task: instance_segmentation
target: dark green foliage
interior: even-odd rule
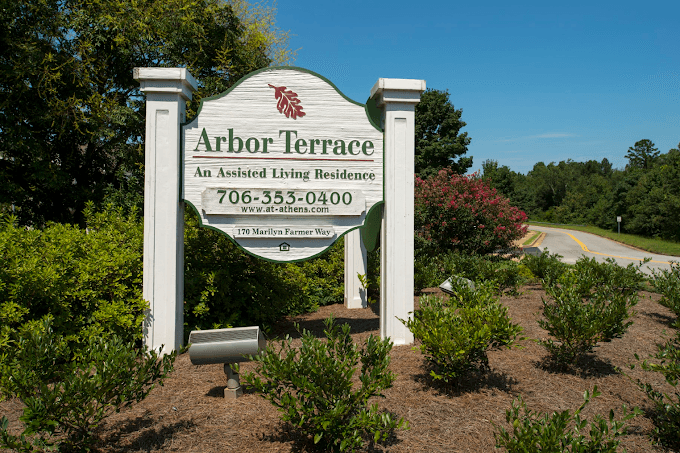
[[[660,303],[673,311],[677,317],[675,321],[675,327],[680,329],[680,264],[672,261],[670,270],[663,269],[658,271],[652,270],[653,275],[652,284],[656,291],[663,295]]]
[[[316,310],[319,306],[342,301],[344,289],[343,246],[342,240],[321,257],[301,263],[274,263],[253,257],[240,249],[223,234],[210,229],[199,227],[197,217],[187,214],[185,232],[185,335],[195,329],[208,329],[247,325],[269,326],[283,315],[303,313]]]
[[[516,294],[520,286],[526,282],[526,274],[522,273],[520,266],[514,261],[500,257],[471,255],[457,252],[450,252],[435,256],[421,255],[416,257],[414,268],[414,281],[416,290],[429,287],[436,287],[443,283],[446,279],[454,275],[466,278],[477,283],[486,282],[491,284],[497,288],[498,292]]]
[[[296,296],[303,300],[290,312],[295,314],[310,311],[315,307],[344,302],[344,239],[340,239],[323,255],[313,259],[295,263],[285,264],[286,278],[300,282],[296,290]]]
[[[626,434],[625,422],[641,413],[636,406],[630,413],[624,404],[622,418],[618,421],[614,419],[614,411],[610,410],[608,420],[598,414],[590,424],[587,419],[582,419],[580,414],[593,397],[601,395],[595,385],[592,396],[588,391],[584,392],[584,402],[572,415],[569,411],[555,412],[551,415],[530,411],[520,395],[512,404],[512,408],[506,411],[506,420],[512,427],[512,433],[507,432],[505,428],[494,425],[497,430],[494,434],[497,448],[504,448],[511,453],[561,453],[566,452],[577,453],[616,453],[620,442],[619,437]]]
[[[632,169],[647,169],[651,168],[654,162],[659,156],[659,151],[651,140],[644,139],[635,143],[634,147],[629,147],[628,151],[625,156],[629,161],[627,168]]]
[[[431,366],[430,375],[436,380],[440,380],[446,383],[457,383],[466,371],[480,367],[488,367],[487,351],[493,348],[510,347],[516,342],[522,330],[520,326],[512,323],[507,314],[507,309],[494,297],[492,285],[479,284],[473,289],[463,284],[454,286],[455,293],[447,300],[437,297],[421,296],[420,301],[420,310],[414,311],[412,319],[401,320],[420,342],[420,350],[426,357]]]
[[[49,313],[53,318],[53,329],[71,341],[83,344],[90,337],[104,337],[114,333],[127,341],[142,338],[141,326],[146,305],[142,298],[142,227],[134,211],[126,215],[119,209],[108,208],[101,212],[95,212],[90,205],[84,212],[88,229],[81,229],[70,225],[52,224],[43,230],[18,227],[12,218],[4,218],[0,226],[0,362],[13,332],[20,331],[26,324],[40,319]]]
[[[460,130],[467,124],[461,120],[462,109],[456,110],[454,106],[450,101],[448,91],[428,89],[421,96],[420,102],[416,105],[415,114],[415,171],[417,176],[424,177],[437,174],[440,169],[449,168],[456,174],[464,174],[472,165],[472,157],[461,157],[466,154],[471,140],[465,132],[460,134]]]
[[[539,162],[525,175],[516,173],[494,161],[488,161],[483,164],[484,173],[482,178],[510,199],[511,203],[523,210],[534,220],[559,223],[584,224],[618,232],[617,216],[621,216],[621,232],[650,237],[655,237],[680,242],[680,185],[676,183],[680,178],[680,150],[676,148],[661,155],[650,140],[640,140],[625,154],[629,162],[625,169],[615,169],[607,159],[600,161],[575,162],[570,160],[550,163]]]
[[[376,396],[382,396],[382,392],[392,386],[395,376],[388,368],[390,360],[389,353],[393,344],[388,340],[380,340],[372,334],[360,348],[351,341],[349,324],[338,326],[331,317],[325,321],[326,341],[316,338],[310,331],[302,330],[302,345],[298,350],[292,347],[291,338],[287,336],[282,342],[278,351],[270,342],[265,353],[251,358],[257,362],[256,373],[244,373],[242,379],[280,410],[282,419],[304,434],[310,437],[321,451],[354,451],[363,447],[369,438],[375,442],[384,442],[395,429],[408,425],[401,419],[397,421],[392,414],[380,411],[377,404],[368,406],[369,399]],[[360,365],[358,389],[352,380]]]
[[[551,254],[548,250],[544,250],[540,255],[523,255],[522,264],[528,268],[536,277],[543,281],[545,285],[550,285],[566,272],[569,266],[561,261],[562,256],[558,254]]]
[[[680,185],[676,183],[680,178],[680,150],[671,150],[666,154],[662,155],[653,160],[654,164],[650,168],[630,170],[630,184],[627,191],[620,194],[621,199],[622,231],[646,236],[657,237],[680,242]]]
[[[126,342],[116,335],[112,335],[107,338],[91,337],[77,350],[71,350],[64,337],[55,333],[52,327],[52,318],[48,316],[40,323],[33,323],[22,330],[21,335],[14,338],[15,343],[7,366],[2,371],[2,388],[5,395],[19,397],[26,407],[20,419],[25,427],[21,436],[10,435],[7,431],[7,419],[3,417],[0,427],[0,446],[21,451],[39,451],[57,448],[61,451],[89,451],[96,442],[95,431],[103,419],[113,413],[145,398],[157,382],[161,384],[167,373],[172,370],[175,353],[160,358],[154,351],[136,350],[133,343]]]
[[[651,357],[656,360],[652,362],[645,360],[641,365],[644,370],[658,372],[663,374],[667,382],[675,388],[674,393],[663,393],[655,389],[651,384],[638,381],[638,385],[647,395],[654,405],[655,409],[652,418],[655,426],[654,437],[656,441],[668,447],[676,449],[680,449],[680,390],[677,383],[680,378],[680,332],[676,332],[674,337],[670,338],[664,345],[658,345],[657,353]]]
[[[200,82],[200,86],[189,107],[188,114],[195,112],[201,98],[222,92],[248,72],[268,66],[271,42],[260,32],[256,43],[247,37],[251,31],[243,26],[228,3],[216,0],[183,0],[128,2],[65,0],[3,1],[0,25],[0,158],[0,207],[16,212],[20,224],[41,225],[48,221],[83,223],[81,214],[87,201],[98,203],[113,189],[127,191],[134,197],[139,193],[143,172],[144,100],[132,72],[134,67],[186,67]]]
[[[573,270],[564,274],[555,282],[546,286],[546,290],[552,301],[543,300],[543,318],[537,322],[555,339],[543,339],[538,342],[546,347],[553,360],[560,364],[572,364],[577,362],[581,356],[593,350],[597,343],[621,337],[632,323],[629,319],[634,313],[630,310],[638,301],[637,292],[625,291],[611,284],[596,284],[596,278],[584,272]]]

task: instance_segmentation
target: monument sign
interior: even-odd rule
[[[377,211],[383,200],[383,133],[377,123],[381,120],[369,116],[367,107],[347,99],[327,80],[311,72],[294,68],[274,68],[252,72],[225,93],[203,100],[198,115],[183,127],[183,199],[195,208],[203,226],[216,229],[231,237],[244,250],[259,257],[276,261],[291,261],[307,259],[323,252],[345,233],[362,226],[371,210]]]
[[[134,68],[134,75],[147,99],[146,103],[143,297],[150,305],[144,328],[145,343],[156,350],[165,345],[165,351],[180,349],[183,341],[184,271],[183,227],[185,203],[193,207],[203,226],[225,233],[247,252],[271,261],[284,262],[307,259],[320,254],[345,235],[345,297],[349,308],[365,306],[365,288],[360,287],[357,274],[366,274],[366,249],[381,244],[380,335],[398,344],[413,343],[413,335],[397,318],[407,319],[413,310],[413,219],[415,106],[426,86],[423,80],[380,78],[372,89],[366,106],[347,99],[325,78],[301,68],[266,68],[247,75],[224,94],[202,100],[197,116],[184,125],[186,104],[199,84],[184,68]]]

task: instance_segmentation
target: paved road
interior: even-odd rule
[[[550,253],[556,253],[563,256],[562,262],[573,263],[583,255],[590,258],[595,258],[598,262],[602,262],[607,258],[612,258],[620,265],[624,267],[631,263],[638,263],[643,259],[648,257],[652,259],[641,269],[646,273],[651,275],[650,269],[670,269],[670,261],[680,262],[680,257],[654,254],[638,250],[602,237],[588,233],[572,230],[530,225],[529,230],[545,232],[546,236],[537,246],[540,251],[547,249]]]

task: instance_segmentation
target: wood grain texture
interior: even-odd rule
[[[260,257],[277,261],[291,261],[309,258],[322,252],[347,231],[362,225],[368,211],[377,203],[383,201],[383,134],[372,125],[366,115],[364,106],[348,101],[327,81],[314,74],[294,69],[276,68],[255,73],[225,94],[203,102],[198,116],[183,128],[183,198],[197,208],[203,225],[213,227],[232,237],[244,249]],[[202,193],[215,193],[219,190],[257,190],[260,195],[264,190],[288,192],[293,190],[298,198],[294,206],[300,207],[323,206],[317,203],[311,205],[299,198],[307,193],[361,193],[365,201],[365,210],[343,210],[341,215],[333,215],[337,210],[317,215],[299,212],[273,212],[245,214],[207,214],[215,210],[203,204]],[[234,237],[234,227],[253,227],[263,228],[332,228],[336,235],[332,238],[284,238],[290,249],[281,252],[281,239],[276,237]],[[296,94],[305,116],[287,117],[279,111],[273,86],[286,88]],[[344,142],[344,155],[341,147]]]

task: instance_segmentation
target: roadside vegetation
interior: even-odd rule
[[[526,212],[532,221],[594,227],[616,234],[607,237],[624,242],[651,251],[679,256],[680,238],[680,185],[676,183],[680,178],[680,149],[674,148],[661,153],[650,139],[644,139],[636,142],[625,154],[627,162],[624,168],[614,168],[610,160],[579,162],[570,160],[550,163],[538,162],[526,175],[515,172],[495,161],[484,161],[482,178],[511,200],[511,204]],[[663,240],[675,245],[639,242],[630,235]],[[617,216],[621,217],[621,236],[617,235]]]

